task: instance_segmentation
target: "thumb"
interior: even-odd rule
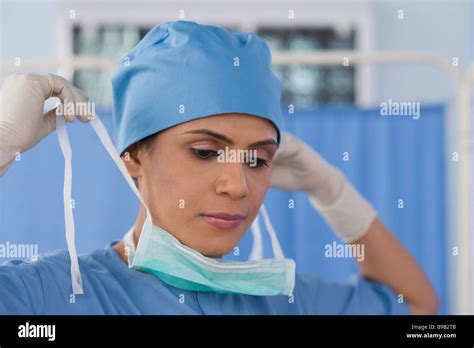
[[[43,122],[41,122],[38,131],[38,139],[41,139],[45,137],[53,131],[56,127],[56,108],[53,108],[53,109],[47,112],[43,115]]]

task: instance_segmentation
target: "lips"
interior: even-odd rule
[[[242,214],[231,214],[223,212],[222,213],[210,214],[203,214],[204,216],[208,216],[220,219],[229,220],[242,220],[246,216]]]
[[[242,214],[232,214],[221,212],[223,213],[209,214],[203,214],[201,215],[204,221],[212,225],[217,228],[221,229],[230,230],[237,228],[245,218],[246,216]]]

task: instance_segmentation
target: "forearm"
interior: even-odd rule
[[[404,300],[409,306],[413,314],[436,314],[439,306],[438,299],[434,290],[423,271],[411,255],[379,220],[375,219],[369,228],[368,232],[361,238],[351,244],[363,244],[365,253],[363,261],[357,263],[364,277],[388,285],[395,293],[403,295]]]

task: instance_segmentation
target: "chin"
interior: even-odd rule
[[[207,228],[196,233],[197,235],[199,232],[199,239],[195,239],[191,240],[186,244],[193,249],[208,257],[215,258],[219,258],[234,251],[235,248],[245,233],[245,226],[242,226],[242,231],[239,230],[235,231],[230,231],[218,230]]]
[[[207,248],[204,250],[200,251],[204,256],[212,258],[220,258],[229,253],[233,251],[234,247],[232,246],[233,247],[225,248]]]
[[[222,240],[220,241],[215,243],[217,245],[213,245],[214,243],[205,243],[205,245],[199,245],[201,246],[194,249],[198,251],[202,254],[207,257],[215,258],[219,258],[233,251],[233,250],[236,245],[235,241],[230,241],[226,243],[223,243]]]
[[[234,249],[245,234],[248,227],[244,222],[237,230],[228,231],[220,230],[204,225],[204,229],[202,226],[196,226],[194,236],[199,236],[199,238],[187,238],[186,240],[182,240],[183,244],[199,252],[206,257],[219,258],[234,251]]]

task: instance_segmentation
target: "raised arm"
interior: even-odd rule
[[[371,224],[367,232],[359,239],[353,242],[353,244],[364,244],[364,256],[363,261],[357,262],[363,276],[369,279],[386,284],[388,286],[399,295],[403,295],[403,299],[410,307],[412,314],[438,314],[439,302],[436,294],[430,282],[420,267],[411,255],[400,243],[390,231],[376,218]]]
[[[332,228],[339,237],[349,243],[364,245],[364,256],[363,261],[357,262],[364,277],[384,284],[390,288],[398,295],[403,295],[403,299],[409,306],[413,314],[435,314],[439,307],[437,296],[429,281],[417,263],[409,253],[377,218],[377,213],[368,201],[363,198],[341,172],[327,162],[312,148],[291,134],[283,132],[282,141],[273,161],[272,186],[282,189],[294,191],[299,190],[307,192],[310,197],[310,202]]]

